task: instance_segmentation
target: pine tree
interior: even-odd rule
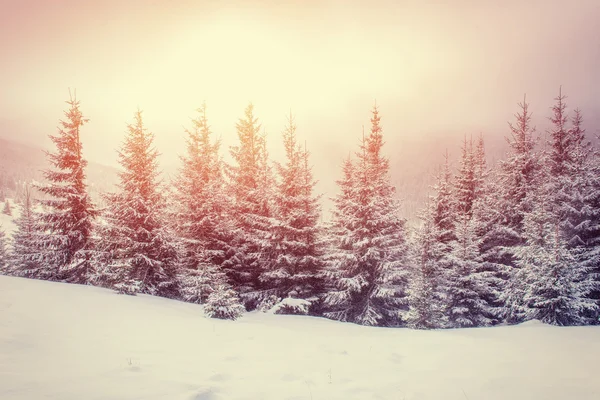
[[[168,229],[164,216],[165,200],[158,181],[158,153],[152,146],[153,134],[147,131],[143,124],[141,111],[136,111],[134,124],[128,125],[128,132],[119,155],[119,161],[123,169],[120,173],[120,192],[106,195],[108,205],[104,215],[105,223],[101,228],[100,239],[96,247],[99,255],[96,262],[103,284],[126,294],[142,293],[170,297],[177,296],[176,275],[178,266],[177,251],[172,234]]]
[[[566,241],[577,261],[587,280],[591,284],[590,297],[600,305],[600,170],[590,142],[585,139],[585,131],[582,126],[583,120],[580,110],[575,108],[572,120],[572,127],[569,132],[572,148],[570,154],[570,161],[567,165],[565,177],[562,182],[562,205],[559,209],[561,238]],[[588,323],[596,323],[600,321],[598,313],[591,312],[586,315]]]
[[[10,216],[12,216],[12,212],[8,198],[5,202],[3,210],[3,214]]]
[[[395,190],[389,181],[389,162],[381,153],[383,139],[378,108],[374,107],[371,120],[372,125],[370,134],[362,142],[354,175],[355,182],[350,186],[352,197],[350,202],[352,214],[345,215],[351,227],[349,232],[341,234],[337,245],[339,257],[335,258],[332,267],[339,272],[335,277],[335,289],[329,292],[323,300],[328,311],[324,314],[330,318],[367,325],[394,325],[400,323],[400,316],[407,308],[408,271],[406,267],[408,254],[405,237],[405,222],[398,215],[398,201],[394,198]],[[348,223],[337,221],[334,229],[343,232]],[[334,217],[342,215],[342,210],[338,209]],[[341,187],[342,192],[348,188]]]
[[[42,267],[41,262],[44,258],[40,242],[44,237],[39,230],[39,226],[37,223],[37,215],[34,213],[30,190],[26,185],[24,192],[24,198],[20,215],[16,222],[17,228],[13,235],[12,251],[10,257],[10,269],[7,273],[17,276],[46,280],[51,278],[55,274],[52,269]]]
[[[455,230],[456,241],[452,245],[453,249],[450,253],[452,258],[450,290],[455,292],[450,298],[456,308],[457,303],[468,302],[466,314],[462,316],[450,307],[452,326],[486,326],[497,322],[501,317],[501,301],[499,297],[503,287],[502,278],[507,278],[505,268],[494,259],[493,255],[498,255],[497,248],[488,246],[493,242],[498,216],[494,211],[496,188],[490,180],[486,159],[483,136],[480,135],[475,147],[472,138],[468,143],[465,137],[462,148],[462,156],[454,190],[456,198]]]
[[[596,248],[595,244],[600,236],[600,228],[598,224],[598,216],[600,212],[596,191],[597,176],[591,159],[592,151],[591,144],[586,141],[582,115],[580,109],[575,109],[571,122],[571,128],[567,128],[568,116],[566,112],[566,98],[560,90],[555,104],[552,108],[553,114],[550,118],[553,127],[549,132],[550,136],[548,158],[548,182],[550,189],[553,215],[556,221],[561,242],[565,241],[571,254],[576,260],[577,266],[588,278],[593,277],[600,258],[600,252]],[[589,323],[598,323],[598,315],[587,313]],[[593,298],[599,300],[600,296],[594,295],[600,284],[596,282],[591,288]]]
[[[444,161],[444,165],[436,179],[436,183],[433,189],[436,194],[432,200],[434,208],[433,211],[433,222],[436,228],[437,240],[442,246],[442,253],[449,253],[450,249],[450,244],[455,238],[454,232],[455,218],[455,203],[452,190],[453,185],[448,153],[446,150]]]
[[[447,264],[440,262],[445,257],[443,244],[438,241],[439,235],[438,228],[433,220],[435,205],[435,196],[431,196],[424,210],[420,215],[422,224],[411,247],[413,251],[412,257],[414,266],[409,293],[409,302],[410,308],[405,320],[409,327],[417,329],[430,329],[441,328],[449,326],[447,317],[448,291],[449,285]]]
[[[493,206],[493,215],[487,219],[489,231],[482,245],[482,251],[486,262],[497,267],[501,265],[505,267],[501,277],[505,279],[503,293],[500,300],[504,305],[505,314],[503,319],[512,323],[521,321],[519,314],[516,309],[515,296],[509,288],[511,284],[516,278],[515,249],[525,243],[523,220],[525,215],[532,210],[535,205],[531,194],[543,181],[541,177],[541,164],[539,155],[535,150],[536,140],[534,136],[535,128],[531,126],[531,115],[528,107],[528,103],[524,100],[519,106],[521,111],[515,115],[516,119],[516,124],[508,123],[512,134],[507,140],[509,145],[509,152],[507,158],[501,161],[495,186],[499,192],[494,201],[488,201],[489,206]]]
[[[46,153],[53,168],[43,172],[49,184],[38,186],[41,192],[52,198],[41,202],[45,209],[39,216],[40,231],[45,232],[41,245],[44,250],[43,267],[53,272],[43,274],[53,280],[63,280],[74,283],[86,283],[89,264],[89,241],[92,229],[93,221],[97,214],[88,194],[85,179],[85,169],[88,163],[82,156],[82,146],[80,138],[80,128],[89,121],[82,115],[78,101],[73,95],[67,103],[70,108],[65,112],[66,120],[61,120],[58,135],[49,135],[56,147],[56,153]]]
[[[487,165],[484,140],[482,134],[480,134],[477,143],[476,147],[474,151],[474,167],[475,189],[475,198],[480,199],[486,195],[485,188],[490,172]]]
[[[201,262],[195,269],[183,269],[179,277],[180,293],[180,297],[185,301],[205,305],[205,310],[209,316],[214,316],[215,318],[234,319],[242,313],[245,309],[241,304],[237,295],[230,284],[227,276],[221,267],[210,263]]]
[[[268,265],[274,256],[274,250],[275,244],[273,232],[269,229],[273,226],[271,219],[273,210],[272,201],[272,178],[266,150],[266,136],[260,134],[260,125],[253,112],[253,105],[249,104],[245,111],[245,117],[239,120],[236,126],[240,145],[231,148],[231,155],[235,164],[230,166],[227,171],[229,176],[229,193],[234,203],[232,209],[232,216],[236,226],[232,247],[235,254],[232,258],[232,262],[227,271],[236,291],[238,291],[247,309],[254,309],[269,293],[262,289],[259,280],[259,276],[263,265]]]
[[[503,263],[508,253],[512,259],[513,249],[501,246],[497,240],[504,234],[504,228],[501,224],[502,218],[498,211],[497,202],[497,195],[499,191],[493,176],[488,176],[480,190],[480,194],[473,206],[472,222],[475,230],[475,234],[479,241],[479,250],[480,260],[477,270],[480,280],[480,296],[489,305],[487,318],[490,318],[492,324],[496,324],[502,321],[506,313],[504,306],[503,294],[507,283],[511,276],[511,267]]]
[[[523,231],[523,216],[532,209],[532,203],[527,195],[533,191],[540,182],[539,175],[540,167],[539,156],[535,151],[536,140],[534,137],[535,129],[530,126],[531,115],[528,110],[528,105],[525,101],[518,104],[522,111],[516,115],[516,125],[509,123],[511,131],[511,136],[508,140],[509,144],[509,153],[507,159],[500,163],[501,168],[499,183],[502,190],[501,213],[506,217],[502,224],[512,231],[512,238],[506,237],[505,246],[511,242],[517,245],[523,242],[520,235]]]
[[[585,244],[578,249],[577,255],[578,261],[583,269],[593,281],[589,297],[595,301],[600,305],[600,155],[598,150],[594,150],[587,169],[589,179],[585,197],[585,222],[580,225],[582,229],[581,238]],[[589,314],[589,323],[600,324],[600,314],[598,312]]]
[[[420,216],[423,222],[421,229],[417,235],[415,247],[418,252],[415,256],[416,269],[412,281],[411,296],[409,300],[411,308],[408,317],[409,326],[421,329],[445,328],[450,326],[448,316],[451,270],[452,266],[450,256],[452,249],[452,244],[456,239],[455,231],[456,217],[456,201],[453,195],[453,183],[448,152],[446,151],[443,164],[436,175],[436,182],[433,187],[434,194],[430,197],[427,206]]]
[[[557,325],[579,325],[585,323],[585,314],[597,312],[598,305],[588,298],[590,287],[589,277],[577,262],[564,240],[560,238],[558,225],[551,211],[552,205],[549,201],[552,197],[547,188],[542,188],[535,194],[537,206],[524,217],[526,243],[516,251],[518,269],[512,295],[521,300],[517,310],[521,319],[538,319],[546,323]]]
[[[0,225],[0,274],[7,274],[8,270],[8,261],[9,263],[6,243],[6,235],[4,230],[1,224]]]
[[[449,303],[448,312],[451,326],[459,328],[466,327],[488,326],[493,322],[489,317],[492,313],[490,306],[482,294],[488,291],[485,280],[485,272],[481,272],[481,261],[480,250],[481,238],[477,236],[475,220],[466,213],[462,213],[456,220],[456,239],[452,244],[452,251],[450,255],[451,269],[449,283]]]
[[[280,179],[274,195],[274,203],[276,215],[272,229],[278,246],[274,250],[274,256],[270,258],[271,262],[263,266],[264,270],[259,277],[261,284],[269,294],[279,299],[290,297],[308,299],[313,299],[318,290],[319,274],[323,266],[323,253],[318,224],[320,214],[319,197],[312,194],[315,184],[309,164],[309,152],[298,145],[296,135],[296,127],[291,113],[283,136],[287,160],[285,165],[276,164]]]
[[[558,97],[556,99],[556,103],[552,108],[553,116],[549,118],[552,123],[552,129],[548,132],[550,136],[551,153],[549,158],[550,170],[551,176],[557,177],[565,174],[566,170],[566,164],[571,160],[571,148],[573,144],[570,133],[566,125],[568,121],[568,115],[566,111],[566,104],[565,102],[566,96],[562,94],[562,88],[560,88]]]
[[[229,284],[225,283],[218,283],[208,297],[206,304],[204,308],[206,315],[212,318],[235,320],[241,316],[245,310],[243,305],[239,301],[237,293],[233,290]]]
[[[465,136],[462,148],[462,155],[460,163],[460,167],[455,182],[454,195],[456,200],[455,204],[457,213],[465,214],[470,217],[473,204],[476,199],[477,186],[478,186],[476,171],[476,162],[472,138],[468,143]]]
[[[175,181],[176,212],[174,217],[175,229],[183,242],[183,250],[182,263],[185,269],[181,271],[179,282],[185,301],[197,301],[196,297],[188,295],[197,291],[206,292],[205,301],[208,292],[202,289],[209,277],[204,270],[207,265],[222,267],[231,255],[230,243],[232,229],[228,212],[228,199],[224,191],[224,182],[222,174],[222,162],[219,156],[219,141],[212,142],[210,129],[206,115],[206,106],[204,103],[198,111],[198,117],[192,121],[193,126],[191,130],[186,129],[187,139],[187,155],[181,158],[182,164],[179,175]],[[201,287],[195,288],[196,283]]]

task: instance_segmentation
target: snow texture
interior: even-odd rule
[[[144,295],[124,296],[105,289],[0,276],[0,398],[4,400],[28,400],[32,399],[89,400],[165,399],[174,400],[292,400],[364,400],[368,399],[443,400],[483,399],[488,400],[562,400],[566,399],[593,400],[600,398],[600,386],[596,368],[600,353],[600,327],[557,327],[531,321],[518,326],[434,331],[368,327],[305,316],[276,315],[257,312],[246,314],[237,321],[211,319],[203,316],[202,306]]]

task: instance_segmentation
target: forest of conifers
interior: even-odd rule
[[[33,184],[44,197],[36,200],[26,189],[14,234],[10,239],[0,231],[0,271],[6,275],[110,288],[127,295],[148,294],[202,304],[210,317],[234,319],[249,310],[311,315],[368,325],[428,329],[488,326],[536,319],[555,325],[598,324],[600,292],[600,154],[587,140],[581,111],[569,109],[560,91],[549,115],[551,127],[543,141],[531,125],[527,101],[520,102],[514,121],[509,123],[508,152],[497,165],[487,165],[483,137],[464,141],[458,169],[451,169],[446,156],[432,194],[420,213],[421,226],[411,230],[399,214],[399,201],[389,177],[389,161],[382,153],[385,135],[377,106],[372,109],[371,123],[354,155],[342,162],[331,220],[323,224],[308,152],[298,141],[292,114],[282,134],[286,155],[284,164],[270,162],[265,141],[251,103],[236,125],[239,144],[229,150],[232,162],[224,163],[218,141],[213,138],[204,104],[186,131],[187,147],[178,176],[170,182],[159,181],[158,151],[153,146],[153,134],[145,128],[141,111],[135,113],[118,154],[121,169],[118,191],[104,194],[101,202],[93,203],[87,191],[85,150],[80,142],[87,122],[76,99],[71,98],[57,134],[50,136],[56,148],[46,155],[51,167],[45,171],[45,182]]]

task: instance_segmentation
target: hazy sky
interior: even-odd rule
[[[254,101],[256,113],[269,134],[271,153],[278,159],[282,149],[279,136],[290,107],[297,116],[299,136],[307,141],[319,179],[330,181],[339,175],[340,160],[357,145],[362,123],[368,125],[369,111],[375,98],[380,105],[388,153],[393,158],[403,157],[402,149],[410,143],[442,135],[458,135],[483,132],[494,140],[507,133],[506,123],[517,110],[516,105],[527,91],[537,125],[542,126],[561,83],[572,105],[581,106],[588,121],[600,121],[600,0],[466,1],[262,1],[162,1],[0,0],[0,134],[47,144],[46,135],[54,132],[68,97],[68,87],[75,88],[84,113],[92,120],[83,133],[84,151],[89,159],[114,165],[115,151],[138,105],[144,112],[146,124],[154,133],[165,164],[173,164],[182,150],[183,129],[203,100],[207,100],[209,121],[226,148],[236,142],[235,123],[249,101]]]

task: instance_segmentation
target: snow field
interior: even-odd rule
[[[104,289],[0,276],[0,398],[4,400],[58,399],[65,400],[120,399],[219,400],[231,399],[316,400],[377,399],[422,400],[579,399],[600,399],[600,382],[597,378],[597,361],[600,356],[600,327],[575,327],[561,328],[530,322],[519,326],[437,331],[363,327],[313,317],[250,313],[235,322],[205,318],[200,306],[148,296],[124,296]]]

